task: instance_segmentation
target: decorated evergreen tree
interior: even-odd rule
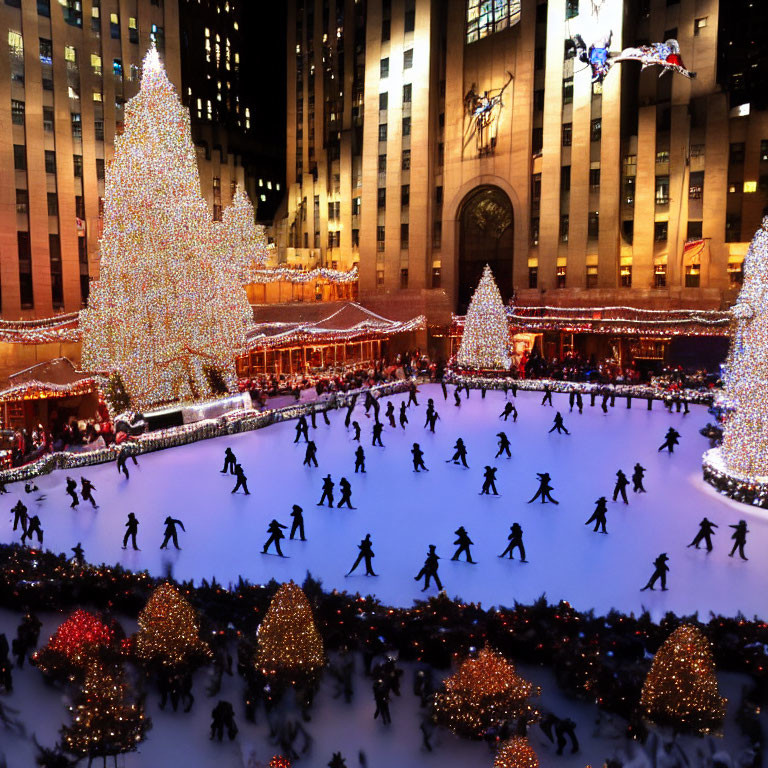
[[[725,717],[726,699],[720,697],[714,662],[709,641],[697,627],[690,625],[683,625],[673,632],[658,650],[644,684],[639,705],[648,718],[661,725],[668,725],[681,732],[707,733],[719,727]]]
[[[114,644],[115,639],[113,630],[94,615],[84,610],[77,610],[64,622],[59,627],[46,645],[32,656],[32,663],[53,679],[73,681],[83,676],[89,663],[110,650],[115,651]]]
[[[435,695],[434,712],[436,722],[449,728],[458,735],[470,738],[481,738],[488,728],[500,725],[508,720],[513,720],[524,714],[531,716],[537,714],[527,699],[539,692],[531,683],[518,676],[513,665],[497,652],[489,648],[484,648],[474,657],[467,658],[453,675],[444,680],[443,689]]]
[[[140,92],[125,105],[125,132],[115,140],[114,158],[107,170],[105,185],[104,232],[100,245],[100,276],[91,289],[88,307],[80,316],[83,335],[82,366],[87,371],[119,371],[135,408],[143,408],[167,401],[200,399],[211,395],[205,365],[223,371],[231,389],[235,383],[235,356],[244,348],[246,327],[253,317],[242,282],[234,278],[228,261],[223,261],[216,239],[223,231],[215,228],[201,189],[187,110],[183,107],[160,62],[157,52],[153,46],[144,59]]]
[[[137,659],[145,665],[152,667],[162,666],[175,668],[183,665],[196,666],[209,660],[213,656],[209,646],[199,638],[199,623],[196,611],[174,586],[164,583],[155,589],[138,618],[139,630],[131,639],[130,648]]]
[[[142,705],[130,701],[120,667],[102,664],[93,659],[88,664],[84,685],[70,708],[72,724],[61,728],[61,745],[63,750],[79,757],[88,757],[89,761],[99,757],[103,758],[105,767],[107,757],[135,751],[151,726],[151,721],[145,717]]]
[[[113,372],[108,379],[104,394],[105,399],[113,415],[121,414],[130,408],[130,397],[127,392],[122,378],[119,373]]]
[[[768,477],[768,216],[765,216],[753,239],[743,262],[744,281],[736,303],[732,310],[734,321],[726,377],[726,394],[735,410],[725,423],[721,450],[726,467],[732,472],[752,478]]]
[[[496,369],[507,370],[511,364],[509,348],[509,330],[506,311],[490,267],[486,264],[479,283],[472,296],[466,316],[463,334],[457,357],[458,366],[465,369],[478,370]]]
[[[253,270],[264,266],[269,256],[268,242],[265,227],[255,223],[255,214],[253,206],[246,192],[238,185],[230,206],[224,210],[221,222],[216,224],[217,243],[222,263],[231,271],[232,279],[243,284],[250,282],[249,277]]]
[[[316,627],[311,607],[302,589],[292,581],[281,585],[274,597],[257,633],[258,643],[255,658],[255,666],[263,674],[284,683],[293,684],[314,679],[325,664],[323,641]]]
[[[514,737],[500,746],[497,752],[494,763],[494,768],[539,768],[539,761],[535,752],[528,742],[527,738],[523,737]]]

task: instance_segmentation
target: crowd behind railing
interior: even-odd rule
[[[371,386],[416,378],[422,381],[440,382],[451,369],[443,359],[434,360],[417,348],[408,352],[368,362],[310,371],[306,373],[262,375],[239,380],[239,390],[250,393],[255,409],[264,411],[285,403],[285,397],[308,401],[332,393],[343,393]],[[670,396],[687,389],[706,394],[722,385],[719,374],[675,366],[663,366],[653,373],[639,368],[633,364],[623,366],[611,359],[599,360],[595,357],[569,353],[562,357],[545,358],[534,349],[532,353],[513,356],[511,370],[505,375],[518,381],[534,381],[571,382],[585,386],[638,385]],[[37,460],[45,454],[66,451],[78,453],[105,448],[131,438],[130,433],[115,427],[106,408],[102,404],[94,417],[87,419],[53,419],[49,425],[38,424],[31,432],[24,428],[3,431],[4,440],[0,454],[3,465],[17,467]]]

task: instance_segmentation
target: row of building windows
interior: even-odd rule
[[[13,144],[14,165],[14,169],[18,171],[27,171],[26,145]],[[54,150],[44,150],[44,165],[46,174],[56,174],[56,154]],[[83,174],[83,156],[76,153],[73,157],[73,170],[75,178],[81,178]],[[96,172],[98,180],[104,180],[105,176],[105,161],[102,157],[95,160],[96,166]]]

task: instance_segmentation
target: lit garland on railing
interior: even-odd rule
[[[304,270],[278,266],[274,267],[254,270],[249,273],[249,281],[254,284],[265,284],[277,282],[286,282],[300,284],[322,281],[338,284],[347,284],[357,282],[359,277],[358,269],[356,266],[347,271],[328,268],[317,268],[310,270]]]
[[[98,377],[89,377],[64,385],[60,385],[33,380],[0,391],[0,402],[6,402],[24,400],[34,400],[52,398],[59,398],[84,395],[103,388],[106,382]]]
[[[506,391],[511,389],[513,382],[519,391],[543,391],[546,385],[553,393],[569,394],[573,391],[579,391],[583,394],[594,392],[601,396],[606,390],[617,398],[631,398],[635,399],[672,401],[673,393],[653,386],[637,385],[613,384],[609,386],[599,383],[579,382],[550,379],[513,379],[507,375],[491,376],[470,374],[459,371],[447,371],[445,377],[447,381],[476,389],[499,390]],[[674,397],[679,397],[682,402],[711,405],[715,396],[712,392],[689,389],[675,391]]]
[[[119,450],[128,450],[138,455],[207,439],[255,430],[315,412],[345,407],[350,404],[354,396],[364,390],[356,390],[337,394],[330,400],[299,403],[282,408],[264,411],[246,410],[235,411],[218,418],[146,433],[118,446],[96,449],[81,453],[65,451],[47,454],[36,461],[29,464],[0,472],[0,481],[9,483],[31,479],[58,469],[75,469],[116,460]],[[381,397],[407,391],[408,382],[399,381],[369,388]]]
[[[39,344],[57,342],[75,342],[80,340],[79,319],[78,313],[69,313],[48,318],[26,321],[14,321],[0,320],[0,342],[8,343]]]
[[[733,472],[726,467],[720,447],[708,450],[704,453],[702,459],[703,479],[721,493],[737,501],[747,504],[764,508],[768,508],[768,478],[752,478]]]

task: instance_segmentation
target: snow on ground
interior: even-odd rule
[[[505,403],[504,393],[475,391],[456,408],[451,391],[446,402],[438,385],[421,386],[418,408],[410,407],[407,430],[385,428],[382,447],[371,447],[371,418],[365,418],[361,397],[354,416],[362,424],[368,474],[354,475],[354,442],[344,426],[344,411],[331,413],[331,427],[320,418],[310,436],[318,445],[319,468],[303,468],[304,444],[293,444],[295,421],[244,434],[205,441],[140,457],[138,469],[129,461],[130,481],[118,476],[114,462],[71,473],[78,481],[83,473],[96,485],[97,512],[84,502],[73,511],[64,490],[67,471],[58,471],[37,481],[47,498],[37,506],[18,483],[0,501],[8,511],[20,496],[41,517],[47,548],[66,552],[81,540],[88,561],[115,563],[161,576],[169,567],[178,579],[213,577],[227,584],[241,575],[259,584],[271,579],[302,581],[307,571],[320,578],[325,587],[372,593],[388,604],[406,605],[423,595],[414,579],[432,542],[442,559],[439,573],[448,594],[489,606],[531,601],[545,592],[550,601],[565,599],[579,609],[640,611],[645,605],[657,619],[667,611],[683,614],[767,615],[768,558],[760,556],[768,544],[768,516],[720,496],[701,480],[700,457],[709,444],[697,431],[709,420],[704,406],[693,406],[689,415],[668,412],[657,402],[649,413],[644,401],[634,401],[630,410],[622,399],[605,415],[585,397],[584,415],[568,412],[567,396],[554,394],[554,407],[540,405],[541,393],[518,392],[519,420],[504,422],[497,418]],[[600,495],[611,496],[618,468],[630,475],[637,460],[647,468],[645,495],[630,494],[630,505],[609,502],[607,537],[584,525]],[[283,540],[284,558],[260,554],[273,516],[290,527],[292,504],[303,506],[308,542]],[[354,510],[320,508],[321,481],[326,472],[338,483],[342,474],[352,481]],[[344,575],[356,557],[358,542],[371,532],[378,578]],[[231,446],[247,473],[251,495],[231,494],[233,478],[220,474],[225,446]],[[512,522],[522,524],[529,564],[499,559]],[[640,592],[660,552],[669,553],[669,591]],[[687,548],[704,514],[719,525],[712,554]],[[163,520],[169,514],[184,521],[187,532],[180,532],[181,551],[161,551]],[[454,532],[462,524],[469,532],[477,565],[452,562]],[[729,557],[731,528],[741,518],[748,520],[747,562]],[[537,489],[536,472],[550,471],[558,506],[526,503]],[[128,511],[139,517],[139,552],[120,549]],[[480,496],[484,464],[498,466],[499,497]],[[459,435],[468,446],[470,470],[446,462]],[[669,425],[681,431],[681,444],[673,455],[656,452]],[[423,428],[427,397],[433,397],[440,416],[435,435]],[[513,459],[495,458],[498,430],[505,429],[513,444]],[[413,441],[421,443],[429,473],[413,473],[410,450]],[[571,436],[547,433],[557,409],[562,411]],[[0,524],[1,541],[17,540],[9,513]],[[392,397],[397,411],[407,394]]]
[[[364,677],[361,658],[356,659],[353,702],[333,698],[334,684],[326,674],[312,710],[312,720],[304,725],[312,740],[311,749],[298,764],[316,768],[326,765],[335,751],[342,751],[349,768],[360,768],[359,751],[365,752],[368,768],[462,768],[493,765],[493,756],[486,744],[461,740],[444,729],[435,729],[432,743],[435,751],[428,753],[422,748],[419,727],[423,712],[411,690],[415,665],[405,664],[400,697],[391,697],[392,726],[386,727],[372,717],[375,710],[371,679]],[[256,725],[244,721],[242,703],[243,681],[236,675],[224,678],[220,692],[210,699],[204,692],[210,681],[210,669],[197,674],[194,687],[195,703],[190,713],[159,710],[159,694],[149,686],[146,710],[154,725],[137,752],[119,757],[117,765],[133,768],[179,765],[180,755],[188,768],[233,768],[246,765],[251,754],[264,766],[279,749],[268,742],[268,725],[263,708],[258,711]],[[540,698],[534,700],[537,706],[562,718],[571,717],[577,724],[576,732],[582,749],[575,755],[570,755],[570,744],[561,757],[536,725],[530,729],[529,737],[542,765],[554,768],[582,768],[586,765],[600,766],[606,758],[641,751],[641,746],[621,738],[626,725],[621,719],[603,716],[601,727],[597,728],[598,709],[593,705],[569,700],[562,694],[549,670],[519,664],[518,671],[543,689]],[[4,755],[9,768],[33,766],[36,751],[31,737],[49,748],[57,742],[61,725],[70,722],[64,691],[48,685],[40,671],[25,664],[23,670],[13,669],[14,693],[0,698],[0,705],[17,710],[17,717],[26,727],[24,736],[0,729],[0,766]],[[720,674],[721,694],[729,698],[730,704],[722,738],[679,739],[694,768],[709,765],[696,757],[725,749],[735,757],[746,747],[734,720],[742,686],[748,682],[743,676]],[[234,742],[210,742],[210,711],[220,698],[234,703],[239,734]],[[13,637],[20,616],[0,610],[0,632]],[[67,615],[43,614],[42,645]],[[644,759],[631,765],[644,768],[657,764]],[[126,632],[135,631],[135,624],[122,620]],[[645,748],[652,753],[655,735]]]

